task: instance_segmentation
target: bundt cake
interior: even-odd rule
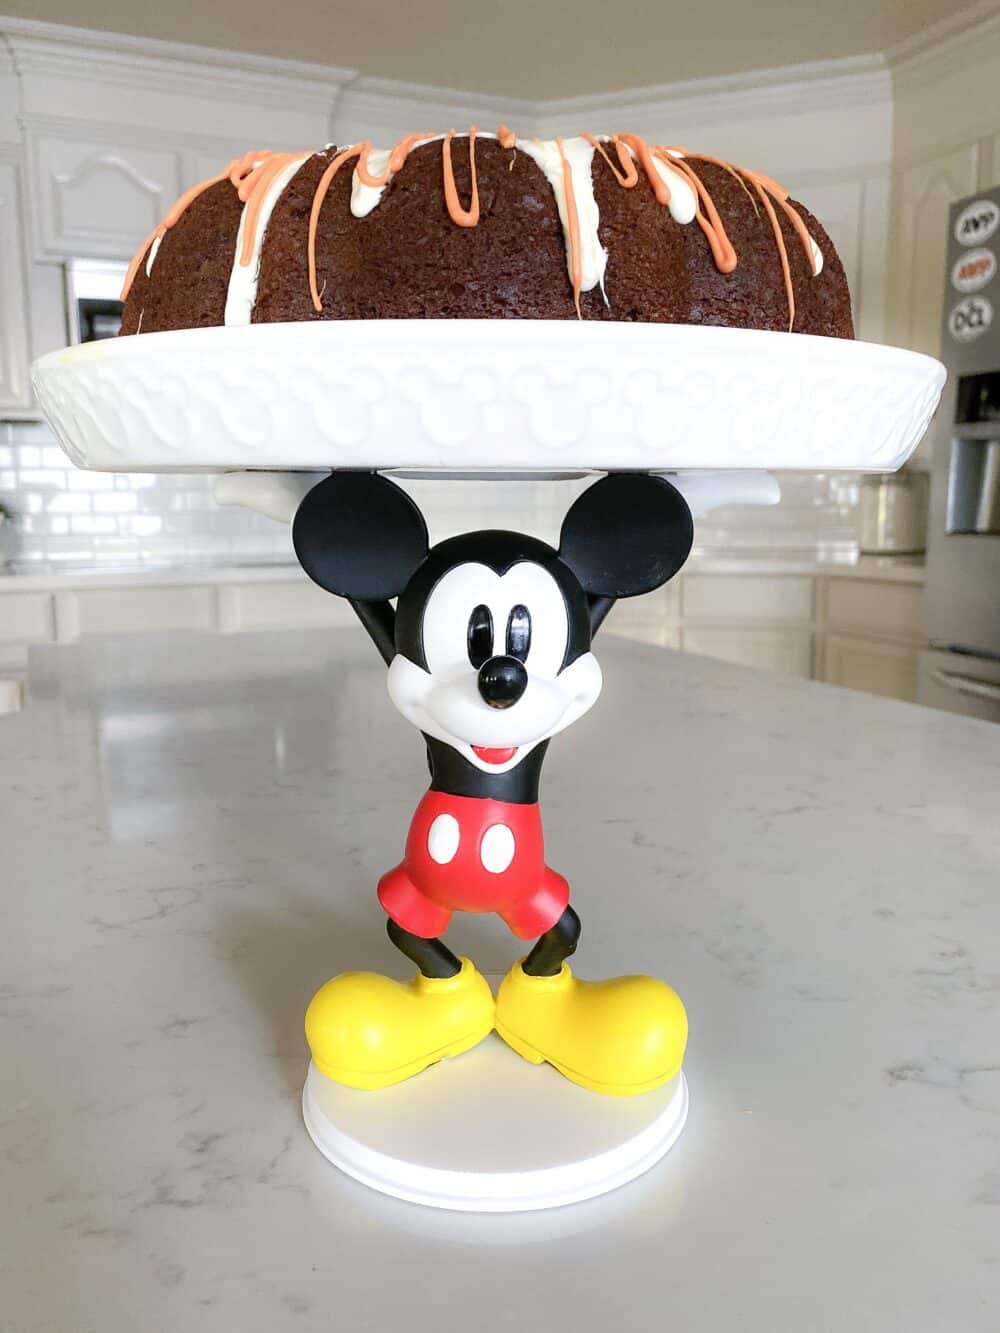
[[[136,254],[125,281],[122,335],[207,326],[336,319],[571,319],[701,324],[853,337],[849,291],[837,253],[820,223],[771,178],[683,148],[654,145],[633,134],[521,140],[503,126],[496,134],[409,134],[390,150],[375,150],[369,142],[300,153],[250,152],[181,197]]]

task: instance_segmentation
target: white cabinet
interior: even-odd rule
[[[30,146],[35,192],[35,250],[38,258],[96,257],[128,260],[182,191],[181,153],[171,148],[129,143],[127,139],[52,129],[34,133]]]
[[[917,649],[908,645],[836,633],[826,635],[823,677],[825,683],[906,701],[913,701],[916,696],[917,668]]]
[[[607,632],[642,641],[758,668],[907,700],[915,699],[917,656],[922,643],[923,585],[858,574],[830,577],[824,575],[697,572],[680,576],[659,593],[618,603],[608,618]]]
[[[812,676],[813,635],[810,630],[776,629],[760,627],[747,628],[693,627],[684,626],[682,630],[682,646],[685,651],[699,654],[765,670],[775,671],[808,679]]]
[[[30,390],[28,380],[29,335],[27,313],[25,250],[21,219],[20,179],[17,167],[12,163],[0,161],[0,412],[22,410],[30,406]]]
[[[107,587],[56,592],[56,614],[57,638],[62,642],[107,635],[117,635],[151,631],[209,630],[215,628],[215,589],[208,585],[113,588]]]
[[[683,650],[762,669],[808,678],[812,675],[813,653],[814,579],[807,575],[781,575],[697,573],[683,576],[681,583],[682,624],[681,643]]]
[[[939,352],[949,206],[957,199],[976,190],[980,145],[974,141],[904,169],[897,177],[895,216],[896,235],[892,238],[894,315],[891,341],[935,356]]]
[[[865,580],[850,578],[831,578],[826,580],[826,603],[825,618],[831,627],[883,637],[919,641],[922,635],[923,602],[924,590],[922,585],[903,584],[885,580]]]
[[[823,636],[818,676],[827,683],[911,702],[916,698],[918,653],[922,645],[923,586],[875,579],[830,578],[822,582],[820,595],[825,632]]]
[[[811,576],[778,576],[707,574],[693,574],[682,577],[683,614],[685,621],[720,620],[728,626],[737,621],[798,624],[811,622],[813,609],[813,580]]]
[[[318,628],[355,625],[357,621],[352,609],[344,599],[331,595],[304,577],[279,581],[222,585],[218,590],[218,629],[228,632],[247,630],[294,628]]]
[[[33,643],[50,641],[56,637],[52,594],[44,591],[8,592],[0,597],[0,669],[21,669],[26,665],[28,646]]]

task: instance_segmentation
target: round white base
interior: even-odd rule
[[[303,1115],[309,1134],[322,1153],[348,1175],[385,1194],[431,1207],[480,1212],[526,1211],[561,1206],[602,1195],[644,1174],[668,1152],[682,1131],[688,1112],[688,1089],[683,1073],[660,1089],[628,1099],[591,1093],[567,1081],[549,1066],[528,1064],[493,1034],[471,1052],[436,1065],[407,1082],[375,1092],[357,1091],[332,1082],[311,1064],[303,1093]]]

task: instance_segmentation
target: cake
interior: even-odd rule
[[[523,140],[502,126],[497,133],[409,134],[390,150],[375,150],[369,142],[298,153],[250,152],[181,197],[135,255],[124,285],[122,335],[210,326],[337,319],[566,319],[703,324],[853,338],[850,298],[842,265],[820,222],[768,176],[709,155],[653,144],[631,134]]]

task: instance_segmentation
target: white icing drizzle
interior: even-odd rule
[[[250,262],[244,266],[240,261],[248,205],[244,205],[236,238],[234,258],[229,281],[224,320],[226,326],[249,325],[256,297],[261,251],[269,220],[275,205],[289,183],[308,158],[304,157],[288,164],[270,183],[260,209]]]
[[[145,266],[145,271],[147,278],[151,276],[152,268],[162,240],[162,236],[155,236],[149,248]]]
[[[377,186],[369,186],[362,182],[355,167],[352,174],[352,183],[350,209],[353,216],[357,218],[363,218],[372,212],[377,206],[394,173],[387,175],[387,179]],[[378,177],[386,172],[392,150],[378,149],[369,150],[367,162],[367,172],[373,177]],[[445,138],[445,134],[435,134],[415,142],[410,150],[411,152],[429,143],[440,142]],[[495,134],[476,130],[476,139],[497,139]]]
[[[823,270],[824,261],[822,252],[815,240],[811,236],[809,237],[813,263],[813,277],[818,276]]]
[[[389,181],[389,177],[379,186],[369,186],[362,182],[355,167],[353,172],[350,207],[352,215],[357,218],[363,218],[373,211],[378,204]],[[378,177],[387,172],[391,150],[373,150],[368,154],[367,169],[371,176]]]
[[[593,146],[580,136],[562,140],[564,154],[572,175],[572,185],[579,225],[581,272],[581,291],[589,291],[600,284],[602,291],[608,256],[599,239],[599,211],[594,194],[592,175]],[[516,147],[534,160],[549,182],[554,194],[565,240],[568,271],[572,279],[572,265],[569,220],[566,202],[565,173],[558,144],[553,140],[519,139]]]
[[[697,198],[695,190],[688,180],[679,172],[672,169],[657,156],[652,158],[655,170],[670,191],[670,198],[667,206],[672,218],[678,223],[684,225],[690,224],[694,220],[697,210]]]

